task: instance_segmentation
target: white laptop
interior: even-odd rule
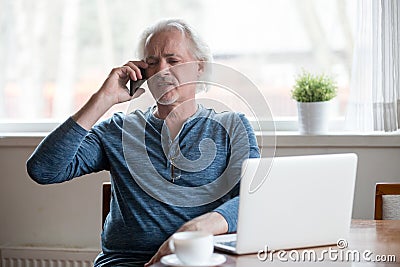
[[[351,221],[357,165],[357,154],[330,154],[326,155],[294,156],[290,157],[276,157],[272,159],[272,165],[269,170],[271,159],[266,158],[246,160],[243,164],[240,191],[239,211],[237,229],[237,234],[215,236],[214,243],[216,249],[237,254],[255,253],[266,248],[270,250],[291,249],[335,244],[339,239],[348,237]]]

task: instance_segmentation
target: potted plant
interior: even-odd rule
[[[323,134],[328,132],[330,112],[332,100],[337,95],[337,86],[335,81],[330,77],[324,74],[316,75],[303,71],[296,79],[294,88],[292,91],[292,98],[297,101],[298,114],[299,130],[301,134]]]

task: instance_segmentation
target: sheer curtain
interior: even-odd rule
[[[400,1],[396,0],[358,0],[357,15],[357,25],[356,36],[353,60],[351,84],[349,102],[346,120],[347,129],[355,131],[384,131],[386,132],[398,130],[400,123]]]

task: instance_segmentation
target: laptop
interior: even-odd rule
[[[255,253],[266,248],[270,250],[292,249],[336,244],[339,239],[348,237],[351,221],[357,165],[357,154],[341,154],[316,155],[249,159],[244,161],[242,168],[238,220],[236,234],[220,235],[214,237],[214,247],[219,250],[236,254],[244,254]]]

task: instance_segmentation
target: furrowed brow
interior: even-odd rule
[[[158,59],[158,57],[156,56],[149,56],[145,58],[147,59],[145,60],[152,59]]]

